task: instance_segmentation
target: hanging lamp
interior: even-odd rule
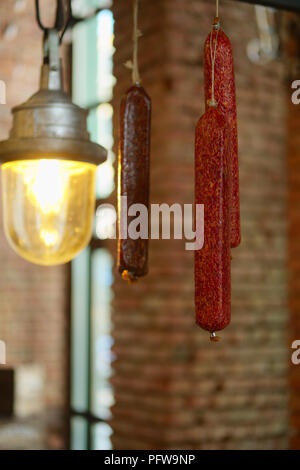
[[[59,56],[59,48],[62,37],[59,32],[63,27],[63,17],[62,2],[57,0],[57,13],[55,27],[50,29],[43,27],[40,20],[38,0],[36,6],[38,24],[44,30],[44,57],[41,74],[39,91],[23,104],[13,109],[13,123],[9,139],[0,143],[0,159],[2,163],[2,182],[3,216],[5,234],[11,246],[19,255],[33,263],[44,265],[54,265],[68,262],[88,244],[91,236],[95,202],[95,189],[96,167],[106,159],[106,151],[98,144],[91,142],[87,128],[87,112],[74,104],[62,88],[61,60]]]

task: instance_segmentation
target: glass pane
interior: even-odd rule
[[[73,13],[75,17],[81,17],[81,18],[91,14],[98,8],[109,8],[112,4],[112,0],[72,0],[72,7]]]
[[[97,249],[92,254],[92,292],[91,303],[92,309],[91,328],[92,356],[91,360],[92,366],[91,412],[100,418],[105,420],[110,418],[110,408],[113,404],[113,394],[109,379],[112,373],[111,364],[113,359],[111,349],[112,345],[111,326],[112,272],[113,260],[109,252],[105,249]]]
[[[113,132],[112,128],[113,108],[109,103],[103,103],[89,113],[88,122],[88,128],[91,135],[91,139],[105,147],[108,151],[108,156],[107,161],[100,165],[97,170],[96,181],[96,195],[97,199],[103,199],[109,196],[114,189],[114,170],[113,163],[115,159],[115,155],[112,151],[113,143]]]
[[[87,450],[88,434],[88,425],[87,420],[81,417],[75,417],[71,419],[71,450]]]
[[[104,199],[108,197],[113,191],[115,186],[114,181],[114,175],[115,171],[113,166],[111,162],[108,160],[102,164],[98,166],[96,176],[96,195],[97,199]]]
[[[108,102],[111,100],[115,81],[113,74],[113,34],[114,24],[112,12],[108,10],[103,10],[95,17],[82,22],[75,26],[73,32],[73,99],[79,105],[86,108],[91,108],[88,118],[88,129],[92,140],[104,146],[108,151],[108,157],[106,162],[98,167],[96,181],[96,199],[103,199],[109,196],[114,189],[114,169],[113,165],[115,158],[113,151],[113,132],[112,128],[113,108]]]
[[[88,127],[90,134],[92,140],[104,146],[107,150],[111,150],[113,145],[112,127],[113,107],[108,103],[103,103],[96,108],[90,111],[88,118]]]
[[[113,75],[113,55],[115,50],[113,45],[114,37],[114,24],[113,15],[110,10],[104,10],[97,15],[98,26],[97,31],[97,36],[98,40],[97,44],[98,52],[98,95],[101,102],[109,102],[112,98],[112,93],[115,82],[115,78]]]
[[[110,450],[112,449],[112,445],[110,437],[112,433],[112,429],[111,428],[108,424],[104,423],[100,423],[92,426],[92,450]]]
[[[110,239],[116,239],[116,234],[117,230],[116,229],[117,216],[116,209],[112,205],[108,204],[101,204],[97,209],[96,213],[94,231],[94,236],[101,240]]]
[[[73,99],[76,104],[83,107],[88,107],[98,103],[98,72],[97,30],[98,26],[97,18],[96,16],[78,23],[73,30]]]
[[[76,103],[83,107],[91,107],[103,102],[107,102],[111,100],[112,96],[112,91],[115,81],[113,74],[113,61],[112,59],[114,51],[113,42],[113,26],[114,24],[111,10],[103,10],[95,16],[78,23],[73,29],[73,98]]]
[[[89,373],[88,369],[89,361],[89,296],[90,260],[90,251],[87,247],[79,256],[73,260],[71,267],[72,280],[71,285],[71,406],[75,411],[85,412],[88,408],[88,383]]]
[[[87,125],[91,140],[94,142],[99,143],[98,130],[98,122],[96,109],[93,109],[90,111],[89,112],[87,120]]]

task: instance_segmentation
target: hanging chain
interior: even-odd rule
[[[41,20],[40,11],[40,4],[39,0],[35,0],[36,14],[36,20],[40,29],[45,33],[43,34],[47,35],[50,29],[55,30],[60,33],[59,38],[60,42],[61,42],[67,28],[68,28],[71,17],[72,17],[71,0],[68,0],[67,9],[67,15],[65,15],[64,10],[64,4],[63,0],[56,0],[56,15],[55,22],[54,26],[49,28],[44,26]]]

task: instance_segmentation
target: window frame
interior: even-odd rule
[[[66,412],[67,416],[66,437],[66,446],[70,451],[72,448],[72,420],[75,418],[81,418],[85,420],[86,424],[86,434],[85,438],[86,446],[86,450],[93,450],[93,427],[98,424],[108,424],[106,420],[96,415],[91,411],[92,401],[92,388],[93,384],[92,377],[92,360],[93,348],[91,327],[92,315],[92,264],[93,254],[100,249],[107,249],[107,242],[96,237],[93,231],[91,240],[86,249],[88,252],[88,278],[86,282],[88,286],[87,297],[87,309],[89,313],[87,320],[87,329],[88,359],[86,364],[87,370],[87,382],[86,386],[87,394],[86,411],[81,411],[72,407],[72,352],[74,345],[74,339],[72,335],[72,262],[68,263],[66,267],[66,286],[67,292],[66,311],[68,324],[67,333],[67,345],[68,349],[67,362],[67,399]],[[75,20],[72,26],[91,19],[97,17],[102,11],[111,10],[109,7],[96,9],[92,15]],[[89,112],[96,110],[98,107],[106,103],[106,101],[98,100],[84,107]],[[97,208],[107,200],[106,198],[96,198],[95,209],[95,215]],[[72,65],[72,42],[71,44],[69,59]]]

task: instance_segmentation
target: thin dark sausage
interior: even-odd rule
[[[118,164],[119,180],[118,193],[119,229],[119,233],[122,233],[120,228],[122,208],[121,196],[126,196],[128,209],[133,204],[144,204],[148,209],[149,203],[149,181],[150,147],[151,105],[151,101],[143,87],[137,84],[131,87],[124,96],[121,103],[120,124],[119,165]],[[118,269],[124,279],[132,282],[147,274],[148,270],[148,239],[143,239],[139,238],[135,240],[128,238],[122,240],[119,236],[118,249]],[[127,216],[127,228],[134,217]]]

